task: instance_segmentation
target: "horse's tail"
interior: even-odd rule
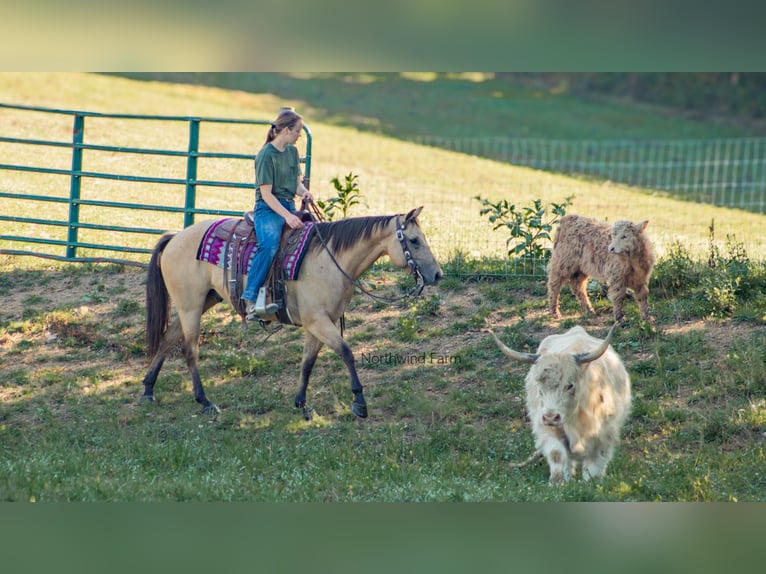
[[[174,237],[175,233],[166,233],[159,240],[152,253],[147,274],[146,291],[146,331],[145,335],[146,351],[149,356],[155,355],[158,350],[161,339],[167,329],[170,309],[170,299],[159,264],[161,255],[170,240]]]

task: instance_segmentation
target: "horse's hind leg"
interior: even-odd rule
[[[324,343],[307,331],[304,343],[303,357],[301,365],[301,386],[294,402],[296,408],[302,409],[303,415],[306,420],[310,420],[312,415],[313,409],[307,405],[306,396],[309,379],[319,352]]]
[[[199,373],[197,363],[199,346],[198,339],[199,333],[197,332],[196,336],[185,338],[182,344],[182,349],[192,380],[195,401],[202,405],[204,414],[210,414],[220,412],[219,408],[208,400],[205,394]]]
[[[200,322],[201,314],[221,300],[215,293],[209,293],[201,310],[192,309],[179,314],[183,335],[182,349],[192,380],[195,401],[202,405],[204,414],[210,414],[220,412],[219,408],[207,399],[200,377],[197,364],[199,349]]]
[[[312,334],[320,341],[328,346],[336,352],[343,360],[350,374],[354,399],[351,408],[352,412],[357,416],[361,418],[368,417],[366,402],[363,395],[363,388],[358,377],[355,366],[355,362],[352,351],[346,342],[341,336],[337,328],[328,317],[304,324],[305,329]]]
[[[155,400],[154,395],[154,385],[167,355],[182,337],[182,333],[180,321],[176,318],[171,324],[163,335],[158,349],[154,356],[149,369],[143,380],[144,392],[141,398],[141,402],[152,402]]]
[[[211,291],[207,296],[201,312],[189,312],[175,319],[164,334],[157,352],[144,379],[144,393],[141,398],[142,401],[150,402],[154,401],[154,387],[157,377],[166,357],[172,348],[183,338],[182,349],[192,380],[195,400],[203,406],[203,413],[210,413],[219,412],[218,407],[209,401],[206,397],[197,366],[199,344],[200,322],[201,314],[222,300],[215,292]]]

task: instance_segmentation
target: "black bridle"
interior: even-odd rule
[[[396,215],[396,222],[397,226],[396,233],[396,237],[399,241],[408,267],[415,280],[415,285],[412,292],[419,286],[419,289],[417,295],[419,296],[425,286],[425,282],[419,266],[408,248],[406,242],[407,240],[404,234],[404,226],[400,223],[400,215]]]
[[[416,297],[421,294],[425,286],[425,281],[418,265],[407,246],[407,240],[404,234],[404,227],[401,222],[399,214],[396,217],[396,238],[398,239],[404,255],[407,265],[415,280],[415,284],[409,292],[401,296],[392,298],[379,296],[373,293],[368,289],[364,287],[359,279],[352,278],[340,265],[317,228],[314,231],[333,262],[342,275],[364,294],[374,299],[390,303],[396,302],[410,297],[414,294]]]

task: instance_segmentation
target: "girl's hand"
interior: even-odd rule
[[[304,224],[299,217],[291,213],[285,219],[286,224],[292,229],[302,229],[304,226]]]

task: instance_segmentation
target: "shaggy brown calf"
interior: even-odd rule
[[[586,290],[587,282],[590,277],[606,283],[608,287],[608,296],[613,305],[615,321],[623,321],[623,303],[628,289],[632,289],[644,320],[651,320],[648,305],[648,283],[655,261],[649,240],[643,232],[649,221],[634,223],[627,221],[617,221],[612,227],[608,223],[576,215],[566,215],[561,220],[555,237],[553,251],[548,270],[548,291],[549,309],[554,318],[559,318],[559,295],[563,284],[568,282],[584,312],[594,312]]]

